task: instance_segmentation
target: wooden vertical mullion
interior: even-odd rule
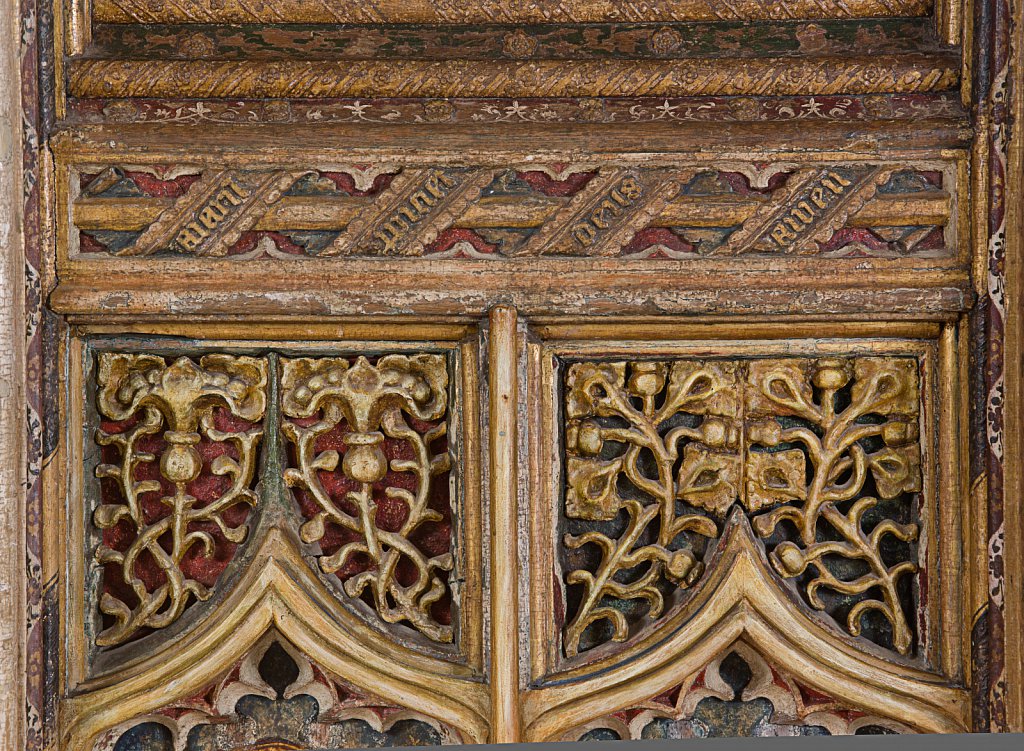
[[[490,328],[488,343],[489,421],[490,603],[491,743],[519,742],[521,727],[519,700],[519,650],[517,506],[518,491],[517,462],[518,359],[516,310],[508,306],[496,306],[489,313]]]
[[[961,524],[961,471],[959,425],[961,398],[959,384],[959,354],[957,336],[958,323],[943,324],[938,347],[939,366],[937,374],[939,390],[938,416],[939,434],[937,465],[938,518],[937,539],[939,554],[939,582],[941,594],[941,616],[940,637],[942,644],[940,659],[944,674],[958,681],[963,679],[964,664],[961,641],[964,637],[963,567],[965,562]]]

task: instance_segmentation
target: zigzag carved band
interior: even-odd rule
[[[257,98],[270,97],[531,97],[696,96],[904,93],[947,90],[959,82],[959,63],[955,55],[880,55],[862,61],[828,57],[798,60],[720,60],[710,66],[706,60],[534,61],[336,61],[80,60],[73,66],[70,78],[70,94],[81,98],[137,97]]]

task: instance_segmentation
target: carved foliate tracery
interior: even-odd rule
[[[451,542],[451,513],[448,482],[452,464],[447,445],[448,389],[447,363],[443,355],[389,355],[372,362],[366,358],[285,359],[282,381],[284,421],[281,428],[295,450],[284,481],[295,490],[306,519],[299,532],[304,542],[320,545],[319,568],[340,579],[349,598],[368,597],[379,617],[389,623],[405,622],[437,642],[453,642],[454,628],[451,621],[452,595],[447,581],[454,564]]]
[[[677,507],[676,499],[701,498],[700,503],[713,503],[716,489],[729,484],[734,457],[702,451],[700,444],[727,447],[731,432],[726,418],[736,415],[734,369],[690,363],[632,363],[621,363],[577,364],[569,370],[566,401],[567,429],[567,516],[578,519],[612,521],[625,509],[629,521],[618,540],[595,529],[566,537],[565,544],[573,550],[590,544],[599,546],[602,558],[595,572],[579,567],[566,575],[568,585],[583,585],[583,597],[565,632],[565,653],[571,657],[577,653],[583,632],[597,621],[608,621],[614,626],[613,640],[624,641],[628,634],[627,617],[620,609],[603,604],[607,597],[619,601],[646,600],[650,618],[658,618],[664,607],[663,578],[687,588],[699,577],[703,567],[698,559],[705,539],[717,536],[717,524],[707,516]],[[662,435],[663,426],[680,412],[699,417],[699,425],[680,424]],[[643,576],[625,582],[619,573],[646,565]],[[625,495],[620,494],[620,476],[632,487]],[[676,476],[682,445],[685,458]],[[624,451],[610,450],[612,445],[622,446]]]
[[[919,412],[918,363],[913,359],[873,358],[829,359],[814,362],[785,360],[755,362],[749,366],[747,383],[748,457],[775,455],[779,461],[753,463],[759,471],[748,474],[748,493],[771,498],[775,502],[752,521],[756,531],[770,542],[782,522],[790,522],[797,536],[778,543],[770,554],[773,566],[785,578],[798,578],[813,567],[813,576],[799,579],[810,604],[821,611],[828,608],[822,589],[846,596],[846,625],[851,634],[861,635],[863,615],[874,610],[887,621],[892,646],[903,655],[911,651],[914,635],[901,588],[903,579],[917,573],[918,565],[909,546],[920,532],[908,502],[922,487]],[[805,455],[814,471],[806,475],[799,453]]]
[[[268,360],[211,353],[200,358],[104,353],[99,356],[97,409],[103,421],[95,439],[104,449],[95,473],[101,480],[101,500],[91,519],[103,538],[95,557],[105,572],[98,604],[107,628],[94,639],[97,646],[115,646],[175,622],[193,600],[206,600],[248,533],[247,513],[257,505],[256,481],[267,479],[268,466],[256,467],[267,405],[268,379],[280,379],[281,404],[269,406],[287,442],[284,475],[305,518],[297,532],[303,543],[314,546],[321,571],[340,580],[348,597],[365,599],[384,622],[408,624],[436,642],[453,643],[457,602],[447,581],[455,565],[452,510],[451,455],[448,447],[449,389],[448,362],[443,354],[391,355],[374,358],[284,358],[280,375],[268,373]]]
[[[562,556],[568,595],[563,647],[566,657],[610,641],[625,641],[637,628],[662,616],[666,602],[678,602],[683,590],[699,583],[705,556],[729,509],[738,503],[766,544],[774,570],[784,579],[793,579],[809,605],[845,623],[846,630],[908,655],[915,645],[912,578],[918,572],[916,496],[922,490],[918,361],[911,358],[869,357],[853,359],[795,358],[741,361],[693,360],[578,363],[569,366],[566,378],[566,534]]]
[[[216,579],[247,534],[246,514],[259,500],[252,487],[266,406],[267,369],[265,360],[217,354],[204,355],[198,362],[183,356],[169,363],[161,356],[102,353],[99,358],[97,408],[105,420],[95,439],[104,449],[104,461],[95,470],[102,483],[102,501],[91,516],[94,524],[104,535],[94,558],[105,570],[100,609],[110,620],[95,640],[99,646],[113,646],[132,639],[140,630],[165,628],[179,618],[191,600],[208,600]]]

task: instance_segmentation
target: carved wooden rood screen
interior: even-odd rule
[[[73,0],[38,15],[42,90],[26,115],[43,144],[35,171],[41,257],[30,259],[31,355],[42,389],[29,418],[39,455],[30,470],[28,747],[42,751],[255,751],[522,741],[957,732],[1021,729],[1017,596],[1004,587],[1004,495],[1003,338],[1007,161],[1011,6],[987,0],[559,0],[555,1]]]

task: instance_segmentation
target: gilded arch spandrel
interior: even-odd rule
[[[901,721],[926,732],[964,732],[968,722],[964,690],[951,687],[934,674],[905,667],[894,675],[890,663],[843,642],[817,624],[792,597],[773,584],[765,556],[740,515],[734,516],[723,537],[720,552],[710,567],[709,579],[690,605],[691,618],[657,647],[600,676],[561,685],[534,689],[526,698],[527,737],[532,740],[555,740],[570,726],[582,725],[601,715],[644,702],[675,687],[683,676],[694,674],[738,639],[746,640],[762,652],[782,660],[814,688],[864,710]]]
[[[271,629],[278,632],[304,654],[335,675],[389,701],[463,729],[475,743],[487,738],[486,687],[447,663],[394,648],[387,650],[373,631],[354,617],[340,618],[328,604],[333,597],[312,574],[288,533],[273,529],[257,544],[258,553],[231,594],[204,623],[204,628],[165,653],[151,658],[65,703],[64,740],[68,749],[86,749],[98,733],[187,697],[220,677]]]
[[[171,703],[154,712],[131,719],[103,733],[93,746],[97,749],[119,748],[134,744],[167,751],[185,746],[202,751],[249,745],[254,738],[261,748],[330,747],[414,745],[451,745],[465,741],[459,730],[421,713],[391,704],[377,695],[359,689],[312,662],[277,631],[270,631],[224,676],[189,697]]]
[[[807,686],[745,642],[737,641],[730,645],[698,672],[682,679],[676,688],[627,709],[614,712],[571,729],[563,735],[563,740],[590,740],[598,738],[655,739],[730,736],[776,736],[886,734],[906,734],[915,732],[904,723],[850,708],[830,697]]]

